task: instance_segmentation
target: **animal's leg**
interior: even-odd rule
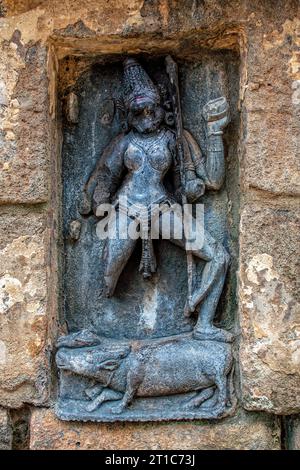
[[[134,223],[134,220],[124,217],[117,217],[117,231],[115,235],[116,238],[112,238],[108,237],[103,253],[103,256],[105,264],[105,271],[104,275],[105,285],[105,293],[107,297],[113,296],[117,282],[134,249],[137,240],[131,239],[128,235],[126,239],[127,229],[130,223]]]
[[[98,384],[95,385],[86,389],[84,393],[90,400],[93,400],[94,398],[99,396],[103,390],[104,387],[98,383]]]
[[[218,392],[217,398],[217,402],[215,406],[215,410],[217,414],[218,415],[223,412],[226,406],[227,392],[227,377],[222,374],[218,372],[216,378],[216,384]]]
[[[97,409],[103,402],[108,401],[118,400],[122,397],[122,393],[115,391],[111,389],[106,389],[96,397],[93,401],[86,406],[87,411],[91,412]]]
[[[186,402],[186,407],[189,408],[194,408],[198,407],[207,400],[211,398],[214,394],[215,390],[215,387],[213,386],[201,391],[194,397],[188,400],[187,404]]]
[[[116,414],[120,414],[132,401],[135,395],[137,390],[143,379],[143,362],[141,357],[140,361],[138,358],[132,365],[132,369],[128,372],[127,377],[126,391],[121,401],[118,405],[113,408],[112,412]]]

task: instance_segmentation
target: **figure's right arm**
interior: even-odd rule
[[[105,148],[95,168],[84,187],[79,207],[79,212],[82,214],[87,215],[93,210],[95,211],[98,206],[103,203],[109,203],[112,197],[115,193],[117,189],[124,172],[124,156],[127,146],[127,139],[124,134],[120,134]]]

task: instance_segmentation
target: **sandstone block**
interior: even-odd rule
[[[58,420],[51,409],[34,409],[31,418],[31,431],[30,446],[31,450],[50,449],[62,449],[71,450],[75,449],[114,450],[128,449],[133,450],[145,450],[174,449],[188,450],[199,449],[203,450],[226,449],[280,449],[278,421],[272,417],[253,414],[240,414],[236,417],[213,423],[203,422],[135,423],[116,423],[112,424],[71,422],[66,422]]]
[[[300,176],[298,160],[300,149],[300,126],[296,125],[296,116],[279,112],[254,111],[247,114],[247,137],[245,149],[245,158],[243,174],[243,183],[246,187],[261,190],[280,195],[293,195],[295,196],[300,194]]]
[[[270,31],[262,35],[259,34],[259,28],[255,28],[248,33],[249,48],[246,66],[247,72],[247,83],[245,91],[245,148],[245,156],[243,164],[243,178],[245,186],[277,194],[300,195],[299,155],[300,151],[300,109],[299,80],[300,76],[299,47],[299,36],[297,32],[300,26],[299,15],[286,20],[282,19],[282,24],[278,26],[273,25]]]
[[[0,182],[1,189],[0,198],[0,204],[7,203],[40,203],[48,200],[49,171],[49,149],[50,143],[49,130],[47,62],[46,48],[37,44],[25,48],[16,34],[10,42],[4,41],[0,47],[1,62],[0,71],[2,78],[0,85]]]
[[[45,214],[31,211],[27,209],[19,208],[12,211],[8,208],[1,208],[0,223],[0,365],[0,402],[2,406],[18,407],[25,403],[43,403],[47,395],[49,367],[49,361],[47,349],[47,281],[45,245],[47,238],[47,231]]]
[[[271,208],[257,202],[246,206],[242,213],[240,229],[240,259],[239,288],[241,339],[240,354],[242,395],[245,408],[252,410],[263,410],[274,413],[285,414],[295,413],[300,410],[300,321],[299,298],[299,261],[297,253],[299,252],[299,212],[290,204],[286,207]]]

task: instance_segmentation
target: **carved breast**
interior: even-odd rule
[[[127,169],[132,171],[136,171],[140,169],[143,165],[144,161],[144,157],[145,157],[143,149],[134,145],[134,144],[130,143],[125,153],[124,158],[124,163]]]
[[[148,171],[155,170],[162,175],[167,171],[171,164],[172,158],[168,145],[167,133],[163,132],[158,136],[156,136],[148,140],[139,139],[133,136],[124,156],[124,162],[126,167],[133,172],[145,170],[148,166]]]
[[[154,148],[152,152],[148,154],[147,155],[148,162],[154,169],[163,173],[165,173],[168,169],[171,163],[171,155],[167,145],[163,145],[163,146]]]

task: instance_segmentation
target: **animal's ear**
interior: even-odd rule
[[[101,338],[92,331],[85,329],[78,332],[72,333],[68,335],[60,337],[57,341],[57,348],[63,347],[74,348],[97,345],[101,342]]]
[[[99,364],[99,369],[104,369],[112,371],[118,368],[120,364],[120,361],[115,360],[112,359],[104,361]]]

